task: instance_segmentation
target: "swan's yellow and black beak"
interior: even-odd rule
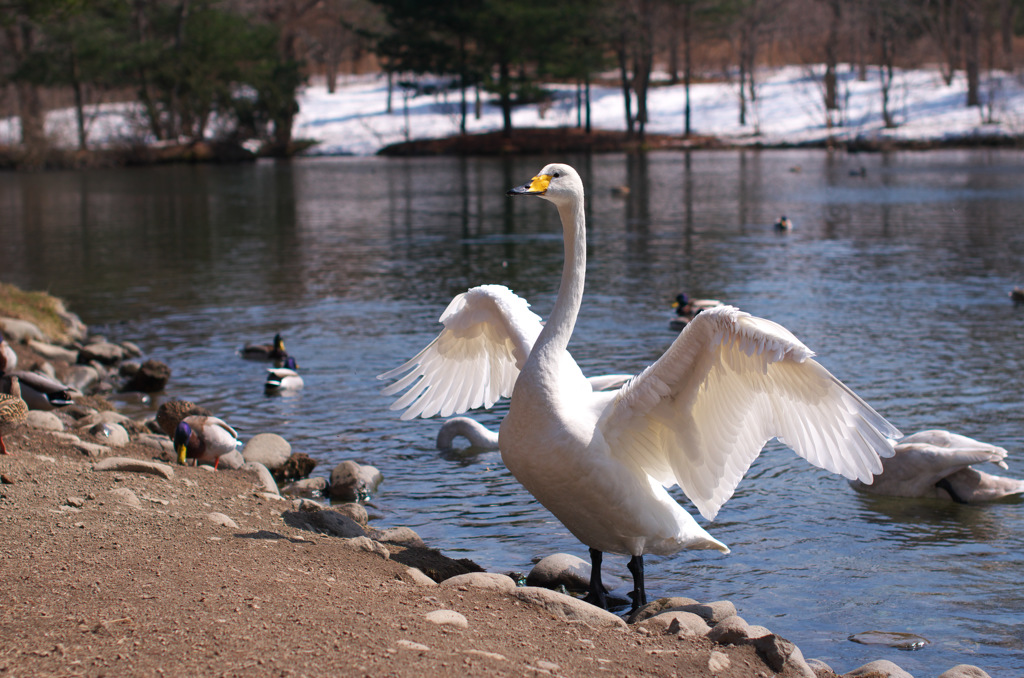
[[[529,183],[507,190],[507,196],[524,195],[535,195],[542,196],[546,193],[552,177],[546,174],[533,177]]]

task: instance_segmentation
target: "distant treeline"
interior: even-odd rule
[[[959,70],[966,76],[965,106],[986,106],[985,73],[1015,69],[1014,46],[1024,29],[1024,0],[561,0],[538,3],[515,0],[5,0],[0,7],[0,82],[21,122],[21,158],[25,165],[37,162],[49,148],[43,125],[48,93],[61,92],[78,112],[78,147],[87,149],[87,107],[117,91],[142,104],[138,137],[178,143],[212,138],[228,143],[256,142],[265,154],[290,154],[297,91],[311,74],[323,75],[331,88],[342,70],[381,69],[395,85],[408,88],[447,88],[460,93],[462,121],[480,107],[481,90],[502,107],[507,132],[515,104],[545,100],[544,81],[576,84],[579,126],[589,129],[589,87],[596,78],[612,73],[624,91],[626,129],[642,139],[647,119],[647,97],[655,70],[665,70],[673,83],[689,83],[712,76],[736,82],[742,124],[757,101],[759,66],[807,63],[809,76],[819,82],[826,125],[842,125],[843,100],[840,64],[851,64],[860,77],[881,78],[883,116],[892,125],[887,98],[896,66],[939,65],[949,82]],[[682,112],[684,135],[691,130],[688,108]]]

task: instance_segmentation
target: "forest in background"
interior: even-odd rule
[[[527,3],[497,0],[0,0],[0,114],[17,116],[22,121],[18,165],[39,166],[50,149],[43,125],[47,109],[72,107],[78,112],[79,150],[87,150],[84,111],[102,101],[139,101],[144,114],[139,123],[156,142],[185,143],[208,139],[237,144],[256,141],[264,155],[288,155],[296,149],[292,135],[299,89],[313,76],[325,77],[329,90],[343,73],[383,72],[396,89],[445,87],[459,93],[461,124],[480,107],[481,91],[502,107],[505,132],[511,132],[513,107],[545,100],[544,82],[575,84],[581,124],[589,130],[590,84],[612,80],[622,89],[627,133],[644,138],[648,91],[658,85],[723,80],[736,84],[741,125],[757,100],[759,70],[789,64],[820,64],[820,93],[830,125],[842,125],[837,68],[846,63],[865,76],[870,65],[882,72],[881,109],[890,126],[887,83],[897,67],[939,66],[948,83],[958,71],[966,78],[965,107],[986,105],[986,73],[1016,71],[1015,45],[1024,33],[1024,0],[561,0],[556,3]],[[682,110],[684,135],[691,132],[687,102]]]

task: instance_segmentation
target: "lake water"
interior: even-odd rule
[[[679,291],[723,300],[787,326],[820,356],[820,361],[906,433],[936,426],[1002,445],[1012,452],[1010,475],[1024,478],[1024,308],[1014,308],[1006,293],[1024,279],[1024,154],[1005,150],[849,155],[810,151],[732,151],[556,158],[476,159],[313,159],[284,163],[0,175],[0,280],[61,295],[97,333],[134,342],[174,369],[168,396],[197,400],[236,426],[244,438],[271,430],[323,462],[316,476],[348,458],[377,466],[386,478],[373,501],[380,526],[408,525],[451,557],[469,557],[493,572],[528,571],[532,559],[563,550],[586,558],[586,549],[529,496],[503,467],[498,452],[441,457],[433,447],[440,420],[398,421],[374,376],[409,358],[437,334],[437,318],[453,295],[482,282],[507,284],[546,316],[554,299],[563,256],[557,214],[543,201],[507,199],[503,194],[551,160],[566,160],[579,168],[588,190],[589,260],[586,296],[570,349],[587,374],[640,371],[670,344],[670,302]],[[648,594],[732,600],[746,620],[766,626],[843,672],[884,657],[919,676],[934,676],[960,662],[978,665],[994,676],[1024,675],[1024,506],[1019,502],[967,507],[934,501],[871,498],[854,493],[843,479],[812,467],[787,449],[772,443],[707,529],[733,549],[731,555],[697,552],[648,559]],[[279,330],[299,362],[307,388],[294,398],[263,396],[264,368],[235,354],[245,341],[266,342]],[[916,653],[849,642],[848,635],[871,630],[916,633],[932,643]],[[628,580],[624,557],[609,556],[606,568],[622,594]],[[770,225],[783,213],[795,222],[795,231],[781,236]],[[504,409],[474,415],[496,428]]]

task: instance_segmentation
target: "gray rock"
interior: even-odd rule
[[[106,446],[115,448],[125,446],[130,442],[130,438],[124,427],[119,424],[107,423],[103,422],[94,425],[89,429],[89,433],[99,439]]]
[[[105,456],[111,453],[111,448],[103,445],[91,443],[79,440],[77,443],[74,443],[75,447],[83,454],[91,458],[97,458]]]
[[[378,531],[374,536],[379,541],[384,542],[388,542],[408,547],[418,547],[422,548],[426,546],[421,537],[413,530],[407,527],[393,527]],[[356,503],[355,506],[360,506]]]
[[[286,523],[298,528],[348,539],[367,535],[363,527],[349,517],[338,511],[321,506],[315,502],[302,502],[302,510],[290,512],[285,515]]]
[[[829,665],[820,659],[815,658],[806,660],[808,665],[814,673],[817,678],[823,676],[830,676],[835,673],[834,669]]]
[[[64,425],[62,420],[57,415],[50,411],[34,410],[29,410],[25,424],[30,428],[41,430],[61,432],[64,431]]]
[[[65,380],[66,384],[82,392],[88,392],[96,384],[101,380],[102,376],[92,365],[73,365],[69,371]]]
[[[706,620],[709,624],[714,625],[731,616],[736,614],[735,606],[730,601],[716,601],[711,603],[686,605],[675,608],[684,611],[691,612],[700,616]]]
[[[365,536],[358,536],[346,541],[346,544],[351,548],[379,555],[386,560],[390,558],[390,551],[383,545]]]
[[[147,393],[157,393],[163,391],[170,380],[172,372],[167,364],[157,360],[149,359],[144,362],[132,375],[122,389],[124,391],[129,391]]]
[[[271,473],[263,464],[255,462],[248,461],[242,465],[240,469],[255,472],[258,478],[258,483],[264,491],[275,494],[280,494],[275,481]]]
[[[571,596],[540,587],[517,587],[513,594],[520,600],[544,609],[557,618],[566,620],[581,621],[591,626],[599,628],[625,628],[625,622],[615,614],[602,609]]]
[[[715,650],[710,653],[708,660],[708,669],[714,674],[727,670],[731,667],[731,661],[725,653]]]
[[[218,466],[219,469],[237,470],[242,468],[246,463],[241,453],[237,450],[232,451],[220,456]],[[275,484],[275,495],[276,493],[276,482]]]
[[[4,317],[0,317],[0,330],[7,339],[13,343],[25,343],[30,340],[45,341],[45,338],[37,325],[28,321],[17,319]]]
[[[444,609],[430,612],[425,615],[425,619],[434,624],[441,626],[451,626],[465,629],[469,627],[468,621],[465,616],[456,611]]]
[[[340,463],[332,471],[330,479],[330,494],[332,498],[345,501],[355,501],[364,500],[372,494],[380,483],[382,479],[380,472],[373,466],[359,464],[353,461],[348,460]]]
[[[719,644],[737,644],[747,639],[749,635],[749,626],[745,620],[735,614],[724,619],[713,627],[707,634],[708,639]]]
[[[128,417],[115,411],[101,411],[94,412],[80,419],[76,422],[76,428],[83,429],[88,429],[100,423],[118,424],[124,426],[131,426],[131,419]]]
[[[328,487],[328,482],[326,478],[322,477],[316,477],[312,478],[307,478],[288,483],[280,488],[281,494],[286,495],[309,497],[322,496]]]
[[[992,678],[983,670],[973,665],[961,664],[953,667],[939,675],[939,678]]]
[[[473,572],[454,576],[442,581],[439,585],[445,588],[465,589],[483,589],[511,593],[517,588],[515,581],[506,575],[496,573],[478,572]]]
[[[856,678],[861,676],[873,678],[914,678],[911,674],[904,670],[894,663],[888,660],[875,660],[844,674],[844,678]]]
[[[647,604],[641,607],[628,618],[628,623],[633,624],[671,610],[679,610],[686,606],[695,605],[699,604],[697,600],[685,597],[668,597],[658,599]]]
[[[419,569],[415,567],[410,567],[406,569],[402,579],[411,583],[420,586],[435,586],[438,584]]]
[[[239,527],[237,523],[228,516],[219,512],[212,512],[206,515],[207,520],[216,525],[228,527],[236,530]]]
[[[778,673],[785,672],[789,675],[799,676],[803,678],[816,678],[816,673],[806,662],[800,649],[793,643],[774,634],[749,639],[745,643],[753,646],[771,669]]]
[[[360,525],[365,527],[368,522],[368,515],[366,509],[360,504],[353,502],[332,505],[332,510],[336,511],[350,518]]]
[[[74,364],[77,360],[79,352],[46,342],[33,339],[27,340],[27,346],[47,360],[59,360]]]
[[[141,508],[141,503],[136,494],[130,488],[117,488],[104,494],[117,503],[134,508]]]
[[[142,351],[135,342],[127,341],[122,341],[120,344],[125,353],[126,356],[134,357],[138,357],[142,356]]]
[[[650,617],[636,623],[638,627],[645,628],[653,634],[661,635],[666,634],[691,636],[689,635],[702,636],[707,634],[710,628],[701,616],[686,612],[673,610]]]
[[[113,365],[124,359],[125,355],[124,349],[117,345],[106,341],[97,341],[86,344],[79,350],[78,361],[82,363],[88,363],[94,360],[104,365]]]
[[[162,434],[146,433],[137,436],[135,441],[159,451],[173,453],[173,442],[168,438]]]
[[[69,496],[66,500],[67,505],[73,507],[80,508],[84,505],[85,501],[83,498],[79,497]]]
[[[400,639],[395,642],[396,646],[412,651],[423,652],[431,651],[429,647],[420,643],[404,639]]]
[[[111,457],[101,461],[94,465],[93,470],[102,472],[109,471],[114,471],[151,474],[168,480],[174,478],[174,471],[172,467],[166,464],[155,462],[123,457]]]
[[[256,462],[262,464],[269,469],[277,469],[284,465],[291,454],[291,445],[282,436],[272,433],[261,433],[254,436],[247,442],[242,451],[243,456],[247,462]]]
[[[556,588],[561,585],[571,590],[587,590],[589,586],[591,573],[591,564],[577,556],[564,553],[557,553],[548,556],[539,561],[531,570],[527,577],[526,582],[527,586],[541,586],[547,588]]]

